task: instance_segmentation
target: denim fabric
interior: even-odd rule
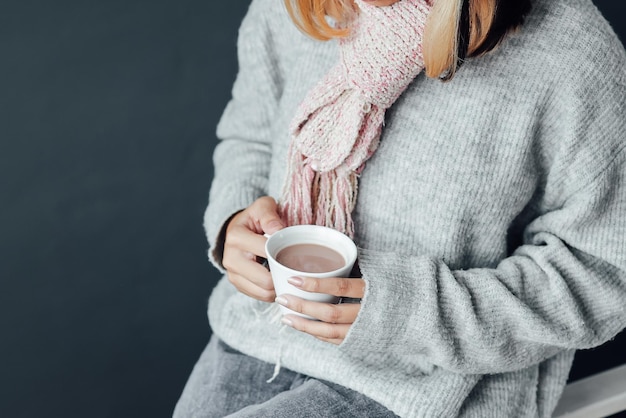
[[[397,417],[393,413],[378,403],[359,393],[338,385],[306,376],[283,368],[278,375],[271,383],[267,383],[274,370],[274,366],[243,354],[229,347],[217,338],[213,337],[199,359],[192,372],[174,411],[173,418],[228,417],[236,418],[251,417],[293,418],[306,417]]]

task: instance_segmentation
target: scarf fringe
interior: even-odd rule
[[[356,90],[351,89],[334,96],[334,101],[306,116],[305,120],[295,129],[294,136],[289,149],[289,163],[287,177],[283,190],[281,204],[281,213],[289,225],[316,224],[331,227],[340,231],[351,237],[354,237],[354,225],[351,214],[356,204],[359,173],[377,148],[384,119],[385,109],[366,103]],[[326,112],[337,112],[337,108],[342,117],[330,117]],[[338,124],[336,120],[350,120],[350,124],[344,125]],[[336,151],[340,144],[342,149]]]

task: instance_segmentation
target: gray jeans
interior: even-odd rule
[[[275,379],[270,383],[265,382],[273,375],[274,366],[238,352],[220,341],[217,337],[213,337],[199,359],[192,372],[174,411],[174,418],[225,417],[311,418],[318,417],[397,417],[392,412],[376,402],[361,394],[339,385],[309,377],[283,368]]]

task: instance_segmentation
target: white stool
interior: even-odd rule
[[[621,411],[626,411],[626,363],[625,365],[614,368],[571,383],[566,386],[562,397],[553,415],[554,418],[599,418],[606,417]]]

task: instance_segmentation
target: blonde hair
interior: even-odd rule
[[[288,12],[294,22],[298,28],[313,38],[320,40],[329,40],[335,38],[348,36],[349,32],[347,25],[350,16],[355,10],[353,0],[284,0]],[[338,23],[336,27],[329,24],[326,18],[330,17]]]
[[[516,16],[509,22],[499,22],[499,32],[492,34],[501,0],[432,0],[432,8],[425,29],[423,48],[426,74],[430,77],[438,77],[444,80],[450,80],[465,57],[483,54],[496,46],[505,34],[524,19],[520,16]],[[284,0],[287,10],[295,24],[305,33],[316,39],[325,40],[347,36],[349,32],[349,21],[356,11],[353,0]],[[526,0],[528,7],[520,7],[519,13],[526,13],[530,3]],[[333,26],[327,22],[327,17],[331,18],[338,24]],[[522,0],[514,0],[521,3],[526,3]],[[487,49],[484,44],[490,44]]]

